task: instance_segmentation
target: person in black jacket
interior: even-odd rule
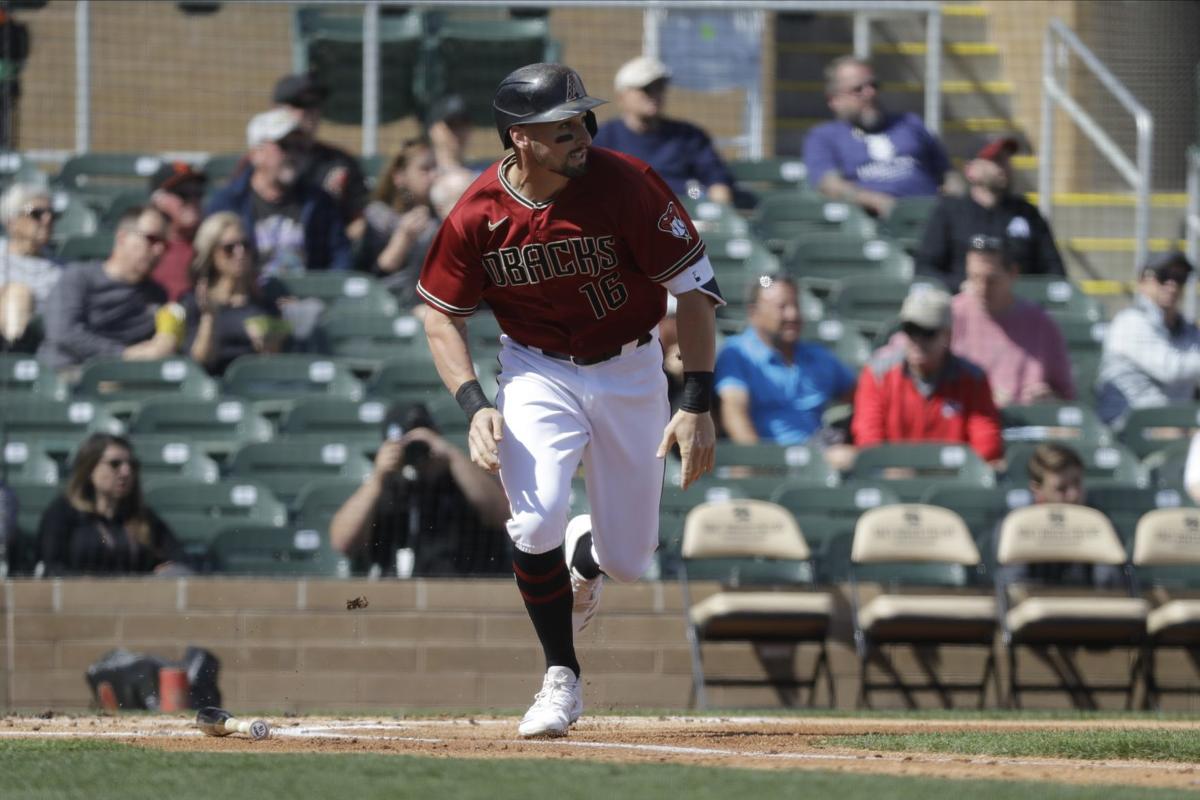
[[[967,195],[959,197],[944,196],[936,204],[927,223],[916,259],[917,273],[939,277],[955,293],[965,278],[965,262],[971,236],[982,235],[996,237],[1005,242],[1009,258],[1019,265],[1020,274],[1066,274],[1049,225],[1033,205],[1011,193],[1012,177],[1011,158],[1019,146],[1015,139],[1001,137],[984,146],[963,170],[970,186]]]
[[[144,504],[137,463],[129,441],[118,436],[98,432],[85,440],[79,448],[65,492],[53,501],[43,513],[39,527],[41,557],[47,575],[161,573],[178,568],[175,562],[183,557],[181,548],[167,524]]]

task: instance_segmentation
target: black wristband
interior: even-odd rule
[[[710,411],[714,381],[714,373],[710,371],[700,371],[698,372],[685,372],[682,392],[680,402],[680,409],[693,413],[706,413]]]
[[[478,380],[470,380],[461,385],[455,394],[455,399],[467,416],[468,421],[472,420],[475,414],[481,409],[495,407],[486,397]]]

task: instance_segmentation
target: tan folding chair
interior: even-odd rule
[[[1020,691],[1069,691],[1078,707],[1096,708],[1092,693],[1098,691],[1126,691],[1128,708],[1132,706],[1134,688],[1141,660],[1137,651],[1145,637],[1148,602],[1135,596],[1132,575],[1124,549],[1108,517],[1093,508],[1068,504],[1041,504],[1013,510],[1002,521],[997,546],[997,608],[1008,658],[1010,706],[1020,707]],[[1135,648],[1127,684],[1086,684],[1075,665],[1072,653],[1077,647]],[[1064,585],[1061,579],[1020,574],[1021,565],[1071,564],[1108,565],[1121,574],[1119,585],[1110,590],[1090,585]],[[1016,656],[1020,645],[1032,649],[1057,672],[1060,682],[1047,684],[1020,684]],[[1062,659],[1057,665],[1050,659],[1050,647],[1056,648]]]
[[[1141,588],[1152,595],[1157,604],[1147,615],[1147,636],[1142,654],[1146,689],[1144,702],[1147,708],[1158,708],[1161,693],[1183,694],[1198,691],[1195,683],[1179,687],[1162,687],[1158,684],[1155,667],[1155,650],[1166,647],[1184,648],[1192,652],[1193,662],[1200,662],[1200,508],[1165,508],[1151,511],[1142,516],[1136,528],[1133,561]]]
[[[830,706],[834,706],[835,690],[825,645],[833,604],[831,594],[812,590],[814,572],[811,553],[793,516],[783,507],[763,500],[736,500],[702,503],[689,511],[684,525],[681,578],[693,670],[692,702],[700,708],[707,708],[707,685],[735,686],[770,685],[785,705],[795,705],[793,690],[809,689],[809,705],[813,704],[822,669],[826,677]],[[705,674],[702,649],[704,642],[751,642],[766,673],[766,678],[709,677]],[[815,642],[819,651],[810,677],[798,678],[789,653],[786,670],[771,662],[770,645]],[[721,584],[720,591],[693,603],[690,582],[713,579]]]
[[[938,691],[946,708],[952,707],[951,690],[977,689],[980,707],[984,706],[988,681],[997,674],[994,652],[995,610],[993,597],[979,593],[982,571],[980,554],[962,517],[949,509],[923,504],[896,504],[866,511],[857,522],[849,558],[855,644],[860,664],[858,706],[869,706],[869,692],[883,688],[900,690],[910,708],[917,707],[911,691],[917,689]],[[930,657],[929,649],[940,644],[975,645],[988,649],[982,680],[969,683],[941,681]],[[880,646],[899,644],[911,645],[930,680],[918,685],[904,680]],[[885,682],[869,681],[868,668],[874,659],[888,672],[893,680]],[[863,603],[860,585],[864,583],[880,584],[880,592]]]

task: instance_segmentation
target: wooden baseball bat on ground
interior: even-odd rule
[[[196,725],[205,735],[221,737],[236,733],[248,735],[252,740],[263,740],[270,737],[270,726],[262,719],[248,720],[236,718],[229,712],[223,709],[211,706],[202,708],[197,712]]]

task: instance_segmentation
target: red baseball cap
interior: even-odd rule
[[[1010,156],[1019,151],[1020,145],[1017,139],[1010,137],[1001,137],[992,140],[983,146],[976,155],[976,158],[995,161],[1003,157]]]

